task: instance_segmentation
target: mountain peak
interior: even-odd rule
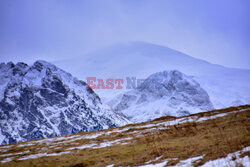
[[[1,64],[0,67],[0,92],[1,96],[0,103],[0,144],[6,144],[10,143],[62,135],[70,134],[82,131],[90,131],[104,129],[122,125],[128,122],[125,118],[118,114],[111,111],[109,107],[101,103],[99,96],[92,90],[87,88],[87,84],[84,82],[79,80],[68,73],[45,61],[36,61],[32,66],[28,66],[27,64],[20,62],[15,65],[8,63],[7,65]]]
[[[52,69],[56,69],[58,68],[54,65],[46,61],[42,60],[39,60],[35,62],[34,63],[31,67],[31,69],[38,69],[36,70],[40,71],[44,69],[51,68]]]
[[[173,91],[170,89],[176,90],[180,90],[181,86],[182,87],[186,89],[188,85],[189,86],[197,87],[198,83],[193,80],[192,78],[185,75],[179,71],[177,70],[172,70],[166,71],[166,70],[162,72],[158,72],[151,75],[138,87],[138,90],[142,91],[143,90],[147,90],[151,92],[157,92],[162,93],[166,91]],[[160,89],[161,91],[158,90]]]
[[[55,65],[53,65],[53,64],[48,62],[44,60],[38,60],[34,62],[33,66],[38,65],[44,66],[45,67],[49,67],[54,66],[55,67]]]
[[[122,94],[119,102],[113,106],[116,111],[122,113],[129,118],[134,122],[139,122],[146,121],[162,116],[170,115],[171,116],[178,116],[205,111],[213,109],[213,106],[207,93],[200,85],[189,76],[187,76],[179,71],[175,70],[166,71],[155,73],[151,75],[136,89]]]

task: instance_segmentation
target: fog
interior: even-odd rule
[[[15,62],[22,61],[31,63],[38,59],[50,61],[55,61],[80,56],[99,48],[119,42],[132,40],[149,42],[166,46],[188,54],[194,57],[206,60],[213,63],[230,67],[245,68],[249,68],[250,56],[250,0],[138,0],[76,0],[72,1],[68,0],[0,0],[0,62],[6,62],[11,61]]]

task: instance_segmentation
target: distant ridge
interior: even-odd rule
[[[60,67],[70,72],[82,80],[86,80],[86,77],[91,76],[102,78],[118,78],[135,77],[144,79],[154,73],[169,70],[177,70],[189,76],[192,76],[194,80],[198,82],[201,86],[208,94],[215,108],[221,108],[235,105],[250,104],[250,70],[232,68],[228,68],[223,66],[210,63],[206,61],[195,58],[188,55],[164,46],[139,41],[131,42],[118,43],[85,55],[65,61],[54,62]],[[103,100],[108,101],[126,90],[117,91],[97,90],[97,92]]]

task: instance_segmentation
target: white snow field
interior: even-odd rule
[[[64,69],[80,79],[86,81],[86,77],[95,77],[104,79],[111,78],[123,78],[126,82],[126,77],[136,77],[139,79],[145,79],[151,74],[167,70],[178,70],[186,75],[190,76],[201,85],[202,88],[206,90],[215,108],[220,108],[245,104],[250,104],[250,70],[230,68],[210,63],[206,61],[199,59],[190,56],[167,47],[144,42],[125,42],[123,43],[119,43],[76,58],[54,62],[53,63]],[[121,90],[95,90],[101,97],[103,100],[108,101],[120,93],[128,91],[126,88]]]

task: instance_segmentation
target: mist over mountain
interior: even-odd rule
[[[250,70],[231,68],[209,63],[210,62],[195,58],[167,47],[139,41],[134,41],[130,42],[118,43],[110,46],[77,58],[74,58],[63,61],[53,62],[58,66],[68,71],[82,80],[86,80],[86,77],[111,78],[118,78],[135,77],[144,79],[156,72],[168,70],[178,70],[187,75],[192,76],[194,80],[198,82],[201,86],[208,94],[215,108],[219,108],[250,103],[250,88],[249,84],[250,78]],[[96,91],[104,101],[108,101],[117,95],[129,91],[125,89],[120,90],[96,90]]]
[[[1,120],[0,124],[1,128],[0,137],[2,144],[48,137],[65,135],[83,131],[91,131],[104,129],[122,125],[129,123],[128,118],[134,122],[138,122],[150,120],[161,116],[168,115],[180,116],[210,110],[214,108],[220,108],[245,104],[250,103],[250,70],[229,68],[218,65],[212,64],[206,61],[197,59],[182,53],[166,47],[143,42],[128,42],[124,43],[119,43],[99,50],[84,56],[54,63],[65,70],[63,70],[50,63],[43,61],[36,61],[32,66],[21,62],[16,64],[10,63],[0,65],[0,104]],[[95,77],[103,79],[112,78],[121,78],[125,80],[123,89],[87,89],[87,84],[82,80],[86,80],[86,77]],[[126,77],[134,77],[146,80],[134,90],[126,90]],[[80,81],[69,73],[71,73],[81,79]]]

